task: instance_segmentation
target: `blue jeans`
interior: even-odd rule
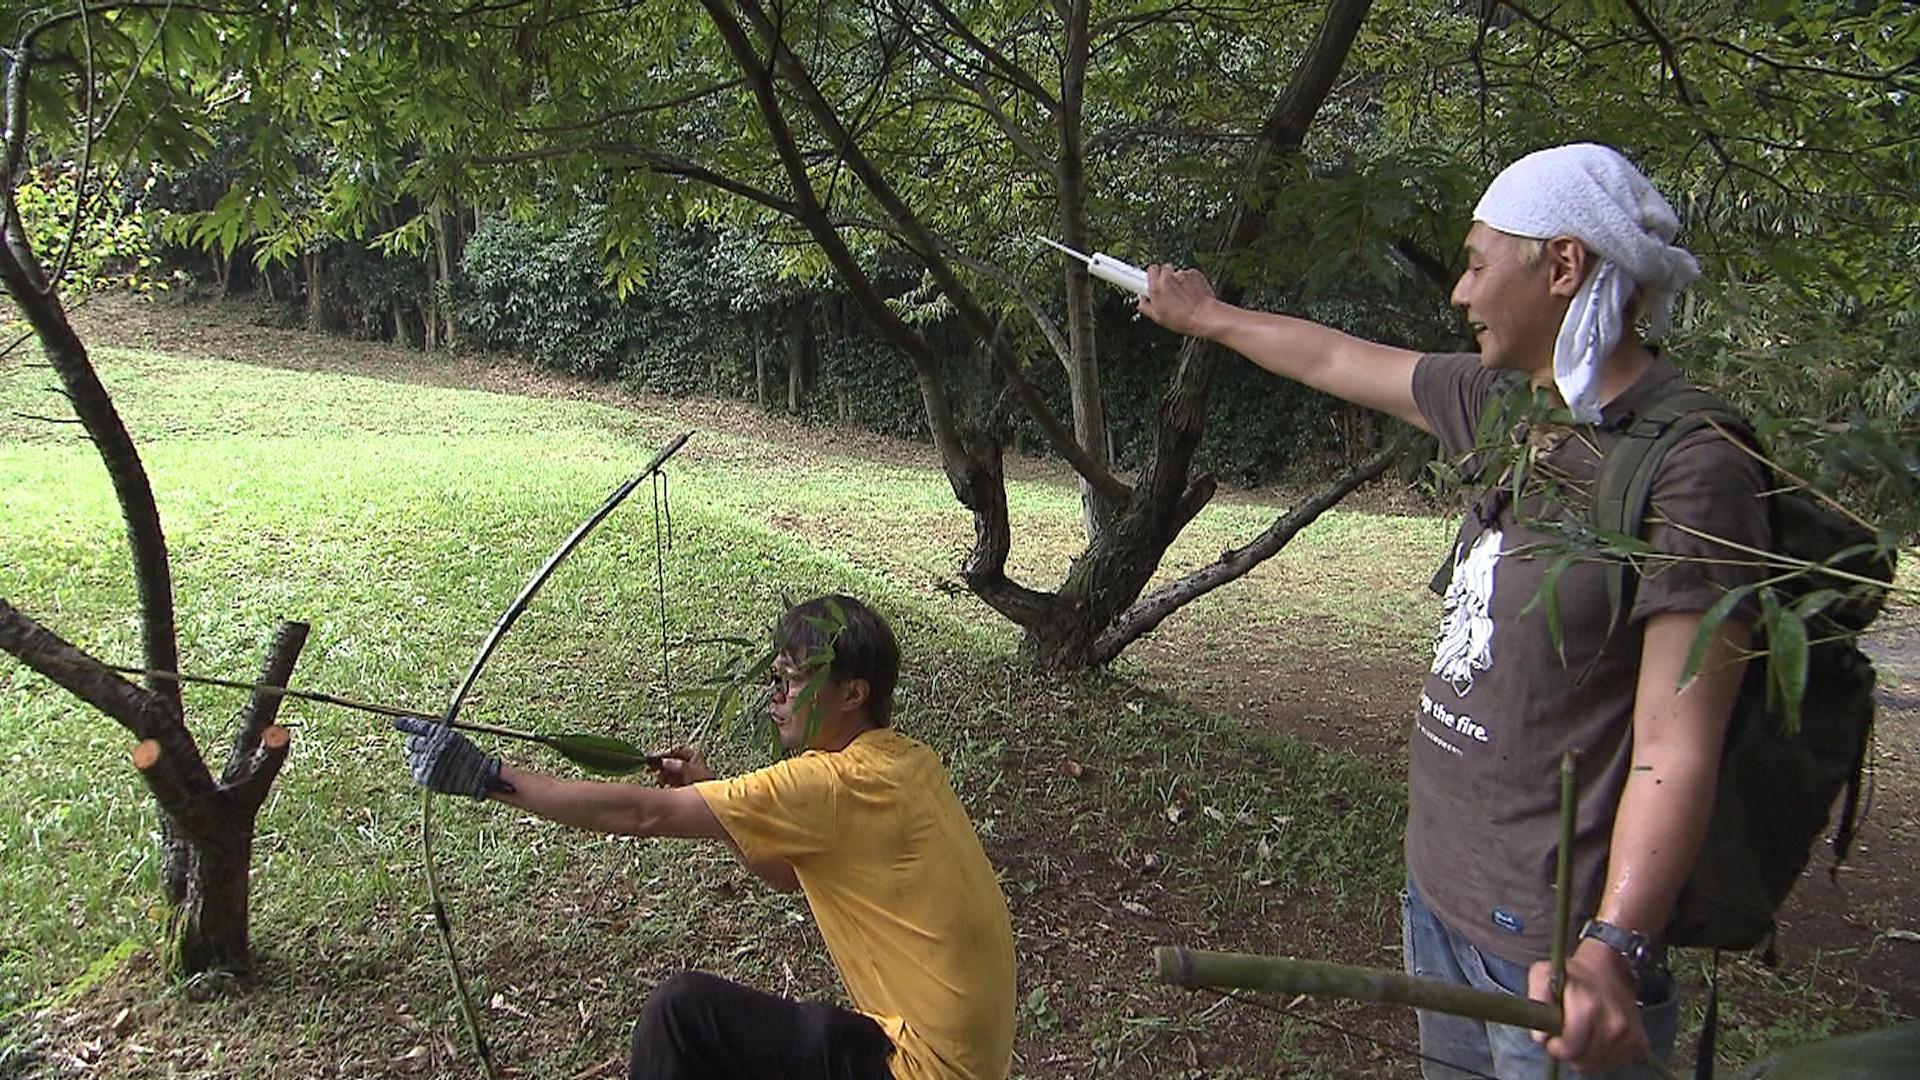
[[[1545,1076],[1548,1057],[1544,1045],[1535,1042],[1530,1030],[1423,1010],[1418,1015],[1423,1077],[1427,1080],[1538,1080]],[[1416,977],[1484,990],[1526,996],[1528,966],[1487,954],[1444,926],[1409,883],[1403,899],[1403,939],[1406,972]],[[1662,1000],[1641,1006],[1650,1048],[1664,1060],[1670,1060],[1678,1026],[1678,996],[1670,981]],[[1640,1065],[1605,1074],[1577,1074],[1563,1067],[1562,1076],[1607,1080],[1652,1080],[1652,1073]]]

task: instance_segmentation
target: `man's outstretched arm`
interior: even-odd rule
[[[450,727],[413,719],[398,719],[393,726],[407,734],[406,747],[410,772],[415,782],[436,792],[502,801],[552,821],[594,831],[620,835],[731,839],[694,786],[651,788],[634,784],[562,779],[504,764],[499,758],[481,751],[469,738]]]
[[[493,798],[558,823],[609,834],[648,837],[675,837],[729,840],[728,835],[703,798],[693,786],[657,788],[628,783],[562,779],[503,764],[499,774],[512,790],[493,792]]]
[[[1150,294],[1139,299],[1138,311],[1175,333],[1204,338],[1236,351],[1267,371],[1362,406],[1392,415],[1427,430],[1413,399],[1412,374],[1420,353],[1368,341],[1311,321],[1238,307],[1217,299],[1205,276],[1195,269],[1176,270],[1157,263],[1148,268]]]

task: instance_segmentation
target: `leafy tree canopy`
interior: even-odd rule
[[[1092,300],[1086,279],[1033,241],[1042,234],[1130,259],[1198,262],[1235,294],[1423,349],[1458,343],[1445,295],[1473,196],[1495,169],[1538,146],[1584,139],[1615,144],[1642,164],[1680,209],[1707,276],[1691,293],[1674,337],[1694,369],[1734,394],[1802,470],[1875,496],[1901,534],[1914,532],[1920,417],[1911,261],[1919,247],[1913,94],[1920,85],[1920,7],[1902,2],[1416,2],[1232,3],[803,0],[609,7],[573,0],[462,4],[336,0],[310,5],[43,4],[18,17],[20,45],[50,77],[30,83],[35,127],[91,154],[176,166],[207,153],[214,122],[248,133],[227,194],[193,226],[201,241],[229,249],[248,238],[273,259],[330,236],[374,236],[399,251],[425,246],[444,206],[480,206],[530,219],[571,220],[596,207],[605,272],[627,289],[649,282],[659,222],[724,224],[782,279],[838,281],[911,361],[956,495],[976,513],[983,545],[965,573],[989,602],[1029,628],[1069,610],[1110,628],[1142,592],[1154,560],[1211,488],[1187,477],[1192,438],[1179,415],[1211,385],[1207,361],[1169,367],[1170,399],[1138,483],[1110,475]],[[1004,493],[996,489],[1006,410],[1016,399],[1088,484],[1090,556],[1055,593],[1009,587],[1003,576]],[[949,395],[924,325],[955,322],[994,356],[1008,393],[973,402]],[[1048,357],[1066,370],[1071,420],[1060,420],[1020,373]],[[921,289],[883,286],[875,267],[892,258],[923,268]]]

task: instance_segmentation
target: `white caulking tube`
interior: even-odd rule
[[[1082,261],[1093,276],[1140,296],[1149,296],[1147,275],[1145,271],[1126,262],[1098,252],[1089,256],[1045,237],[1038,237],[1042,242],[1066,254]]]

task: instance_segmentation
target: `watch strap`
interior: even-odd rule
[[[1596,940],[1618,953],[1626,960],[1636,984],[1643,981],[1650,956],[1650,940],[1648,936],[1599,919],[1589,919],[1582,927],[1578,938]]]

